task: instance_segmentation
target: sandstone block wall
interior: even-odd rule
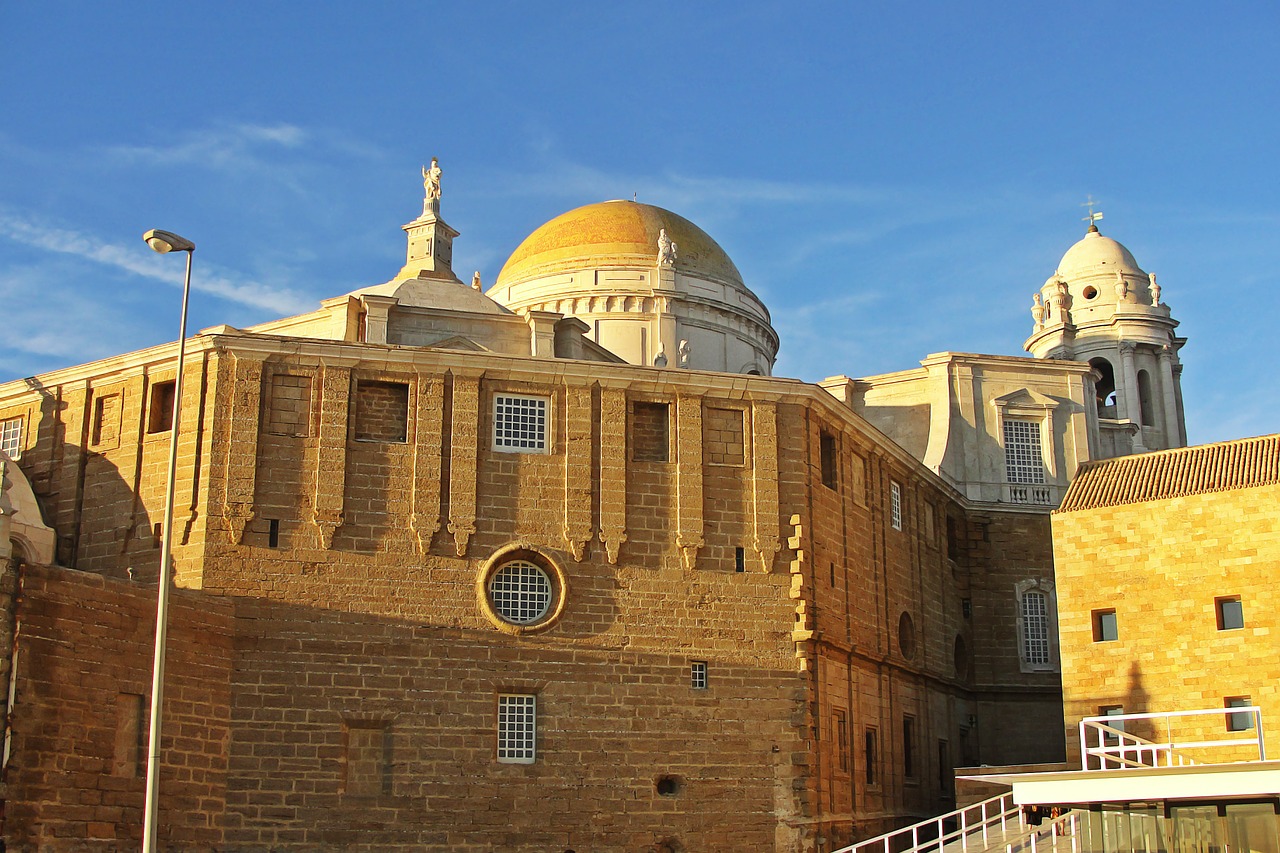
[[[1280,599],[1274,571],[1280,560],[1280,486],[1273,485],[1054,514],[1053,523],[1060,606],[1059,619],[1064,672],[1063,685],[1070,759],[1079,761],[1077,722],[1107,706],[1121,706],[1125,712],[1222,708],[1229,697],[1246,697],[1264,709],[1264,723],[1280,715],[1280,655],[1276,640]],[[1197,724],[1177,724],[1175,738],[1228,739],[1226,718],[1217,716]],[[1215,600],[1220,597],[1240,598],[1244,616],[1243,629],[1219,630]],[[1093,613],[1114,609],[1118,639],[1095,642]],[[1164,737],[1164,724],[1131,723],[1127,729],[1143,737]],[[1256,758],[1256,751],[1238,749],[1215,760]],[[1266,735],[1269,755],[1280,748],[1273,724]]]

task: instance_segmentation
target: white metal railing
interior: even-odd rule
[[[1072,810],[1038,827],[1031,827],[1023,837],[1008,840],[1004,846],[1005,853],[1038,853],[1058,851],[1073,853],[1080,853],[1080,811]]]
[[[1113,769],[1128,767],[1157,767],[1182,766],[1200,763],[1182,754],[1177,750],[1206,749],[1255,745],[1259,761],[1266,760],[1261,709],[1257,705],[1184,711],[1124,714],[1086,717],[1079,722],[1082,770]],[[1221,739],[1175,739],[1172,722],[1177,719],[1206,716],[1226,717],[1229,722],[1239,723],[1239,729],[1228,725],[1227,730],[1243,736]],[[1164,741],[1153,741],[1125,732],[1125,721],[1163,721],[1165,733]]]
[[[920,851],[941,851],[949,845],[955,850],[968,851],[971,845],[975,851],[988,850],[992,842],[1008,835],[1011,823],[1019,835],[1026,830],[1021,811],[1014,803],[1011,793],[1006,793],[900,829],[837,850],[832,853],[916,853]]]

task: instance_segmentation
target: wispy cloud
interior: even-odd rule
[[[166,263],[137,247],[126,247],[104,241],[92,235],[66,228],[53,226],[0,210],[0,236],[30,247],[81,258],[128,273],[177,287],[182,287],[183,275],[180,264]],[[288,315],[314,308],[313,300],[294,290],[248,281],[233,273],[228,273],[208,264],[202,264],[198,274],[193,275],[192,288],[243,305]]]
[[[297,149],[308,141],[309,135],[302,128],[288,124],[266,125],[236,124],[225,126],[218,126],[187,132],[170,144],[128,145],[108,146],[105,151],[106,156],[122,163],[174,166],[191,165],[220,169],[262,166],[261,150],[264,146]]]

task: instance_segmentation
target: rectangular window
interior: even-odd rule
[[[176,384],[175,380],[170,380],[155,383],[151,386],[150,403],[148,410],[148,424],[147,433],[152,434],[166,432],[172,430],[174,400]]]
[[[740,546],[735,548],[735,572],[740,573],[745,572],[745,549]]]
[[[1026,663],[1032,665],[1046,665],[1050,663],[1050,650],[1048,604],[1048,598],[1045,593],[1037,591],[1024,592],[1021,599],[1022,621],[1022,634],[1023,656]]]
[[[838,769],[843,772],[849,772],[849,736],[846,711],[838,709],[833,712],[833,738],[835,742],[837,763]]]
[[[872,727],[867,727],[864,733],[865,784],[871,787],[878,785],[878,731]]]
[[[356,392],[354,425],[354,438],[358,441],[394,443],[404,443],[407,439],[409,389],[408,383],[380,381],[358,380]]]
[[[915,779],[916,773],[914,746],[915,732],[915,718],[905,714],[902,720],[902,731],[903,743],[902,748],[904,776],[908,779]]]
[[[669,426],[669,404],[652,402],[635,401],[631,409],[631,452],[633,461],[644,462],[669,462],[670,433]]]
[[[1118,627],[1115,609],[1092,610],[1093,638],[1094,642],[1101,642],[1114,641],[1118,639]]]
[[[1109,705],[1099,707],[1099,716],[1114,717],[1124,714],[1123,706],[1119,705]],[[1125,721],[1121,720],[1116,720],[1112,721],[1107,721],[1106,725],[1113,729],[1124,732],[1125,728]],[[1118,735],[1104,733],[1104,744],[1111,745],[1117,744],[1120,741]]]
[[[111,394],[98,397],[94,404],[94,418],[92,434],[92,442],[95,446],[106,447],[113,447],[118,444],[121,407],[121,394]]]
[[[280,522],[279,519],[268,519],[268,547],[275,548],[279,547]]]
[[[392,793],[392,744],[389,726],[386,722],[359,720],[346,722],[345,793],[354,796],[373,796]]]
[[[1227,730],[1233,732],[1249,731],[1254,729],[1254,712],[1241,712],[1227,714]],[[1249,696],[1240,696],[1238,697],[1229,697],[1224,700],[1224,708],[1243,708],[1252,706],[1252,702]]]
[[[24,417],[5,419],[0,425],[0,450],[11,459],[16,460],[20,458],[23,447],[23,433]]]
[[[1233,597],[1223,597],[1215,599],[1218,630],[1231,630],[1244,628],[1244,624],[1242,602],[1239,596]]]
[[[495,394],[493,409],[494,422],[493,449],[506,452],[542,454],[548,451],[548,398],[523,396],[507,394]]]
[[[1037,421],[1006,419],[1003,425],[1007,479],[1009,483],[1022,484],[1045,484],[1045,477],[1040,425]]]
[[[692,689],[700,690],[704,690],[708,688],[708,666],[706,661],[692,661],[690,672]]]
[[[497,751],[497,760],[502,763],[532,764],[536,757],[536,696],[524,694],[503,694],[498,696]]]
[[[890,486],[891,510],[891,523],[894,530],[902,530],[903,525],[902,508],[902,498],[901,485],[894,481],[891,481]]]
[[[834,435],[823,431],[820,435],[820,458],[821,478],[823,485],[831,489],[836,489],[838,484],[837,479],[837,464],[836,439]]]

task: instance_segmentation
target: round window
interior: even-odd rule
[[[1097,297],[1098,293],[1097,289],[1091,286],[1087,286],[1083,291],[1083,295],[1086,300],[1091,300]]]
[[[512,560],[499,567],[490,578],[488,588],[489,598],[495,612],[506,622],[521,626],[534,624],[543,618],[551,607],[553,596],[553,586],[550,578],[541,568],[526,560]]]
[[[914,623],[909,613],[904,611],[900,617],[898,628],[899,648],[904,658],[909,659],[914,658],[915,644]]]

